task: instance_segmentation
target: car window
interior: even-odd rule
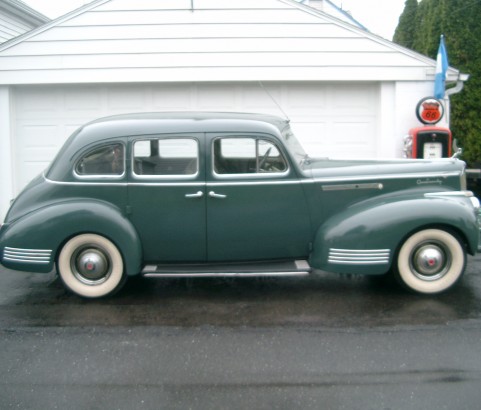
[[[75,171],[79,176],[119,176],[123,174],[125,169],[124,150],[124,146],[120,143],[114,143],[116,144],[105,145],[95,148],[82,157],[76,164]]]
[[[138,140],[133,144],[133,171],[135,175],[142,176],[185,176],[197,174],[199,165],[199,153],[197,140],[190,138],[167,138],[161,139]]]
[[[287,164],[280,151],[275,144],[267,140],[252,138],[220,138],[214,141],[214,170],[216,174],[247,174],[270,173],[278,173],[287,171]]]

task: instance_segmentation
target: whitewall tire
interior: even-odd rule
[[[92,298],[102,297],[111,294],[119,289],[123,285],[125,278],[123,261],[122,256],[116,246],[109,240],[101,236],[94,234],[81,234],[69,240],[63,247],[60,253],[58,261],[58,272],[65,286],[73,292],[83,297]]]
[[[448,290],[460,279],[464,272],[466,265],[466,253],[464,247],[456,237],[446,231],[438,229],[427,229],[415,233],[406,240],[400,249],[397,259],[395,273],[397,278],[405,287],[416,292],[426,294],[435,294]]]

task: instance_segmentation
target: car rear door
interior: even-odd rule
[[[190,133],[185,135],[165,135],[134,138],[131,145],[131,175],[129,186],[130,217],[141,239],[145,262],[161,262],[169,263],[204,262],[206,258],[206,212],[205,189],[205,168],[203,154],[203,134]]]

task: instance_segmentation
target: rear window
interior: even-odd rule
[[[120,176],[124,174],[125,168],[124,146],[120,143],[116,143],[94,148],[82,157],[76,164],[75,171],[79,176]]]

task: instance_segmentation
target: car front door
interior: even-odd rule
[[[131,146],[131,178],[129,182],[129,190],[130,218],[140,236],[145,262],[173,263],[204,262],[206,258],[206,212],[205,189],[205,170],[203,153],[203,134],[190,134],[188,135],[170,135],[139,137],[133,140]]]
[[[247,134],[209,134],[207,154],[207,184],[206,188],[208,260],[212,262],[221,261],[246,261],[284,259],[289,259],[307,256],[309,252],[310,230],[309,215],[302,186],[286,155],[270,136]]]

